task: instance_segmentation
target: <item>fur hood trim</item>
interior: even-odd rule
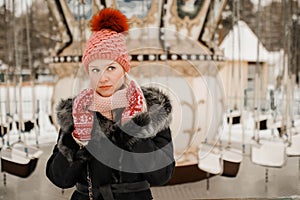
[[[128,122],[121,126],[120,122],[117,124],[122,131],[132,136],[139,138],[146,138],[154,136],[159,132],[169,127],[172,119],[172,107],[169,98],[163,92],[158,89],[154,88],[142,88],[143,93],[146,100],[147,106],[147,111],[138,114],[132,119]]]
[[[70,99],[62,100],[58,103],[58,104],[56,108],[56,114],[57,122],[63,132],[72,132],[74,128],[74,126],[72,114],[72,109],[73,99],[69,98]]]

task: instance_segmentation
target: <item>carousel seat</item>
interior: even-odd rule
[[[26,121],[24,123],[24,130],[21,131],[23,132],[30,132],[34,127],[34,122],[33,122],[30,120]],[[19,129],[19,123],[17,120],[16,125],[17,129]],[[39,121],[37,117],[36,122],[36,124],[39,125]]]
[[[254,119],[255,121],[255,126],[254,128],[260,131],[267,130],[269,129],[272,122],[271,123],[272,119],[272,116],[268,115],[267,115],[261,114],[263,115],[259,115],[256,120],[256,118]]]
[[[211,174],[213,175],[217,175],[222,173],[223,172],[223,168],[222,163],[221,154],[211,152],[211,151],[204,153],[200,151],[199,152],[199,159],[198,168],[203,171],[206,172],[207,176],[207,190],[209,190],[209,179]]]
[[[267,167],[281,167],[284,165],[285,161],[285,144],[282,142],[271,141],[267,141],[263,143],[259,146],[260,147],[254,146],[251,147],[251,160],[253,163]]]
[[[216,174],[214,175],[221,174],[223,170],[223,169],[221,161],[221,155],[219,154],[211,153],[207,153],[207,155],[206,155],[201,158],[199,158],[199,162],[198,165],[199,169],[200,169],[210,174]]]
[[[257,164],[265,167],[265,182],[267,183],[269,178],[268,177],[268,168],[270,167],[275,168],[279,168],[283,166],[285,162],[286,158],[285,153],[286,149],[285,144],[281,141],[267,141],[263,143],[259,147],[253,146],[251,148],[251,161],[255,164]]]
[[[6,133],[7,135],[8,128],[6,126],[2,125],[0,125],[0,137],[3,137]]]
[[[232,125],[236,124],[240,124],[241,122],[241,115],[240,111],[231,111],[230,114],[227,115],[227,122],[228,124],[231,123],[233,124]],[[230,120],[232,117],[232,122]]]
[[[197,151],[195,151],[195,155],[193,152],[188,152],[178,157],[176,156],[179,159],[176,159],[176,164],[173,175],[169,182],[166,184],[169,185],[181,184],[185,183],[199,181],[204,180],[208,177],[207,176],[206,172],[203,171],[198,168],[198,160]]]
[[[18,143],[8,148],[6,148],[1,150],[1,170],[2,172],[6,172],[13,175],[24,178],[28,177],[35,169],[37,164],[38,160],[42,153],[42,151],[36,148],[35,148]]]
[[[298,135],[293,135],[291,141],[292,141],[291,145],[286,148],[286,152],[287,156],[300,156],[300,134],[296,134]]]
[[[223,168],[223,173],[221,174],[222,176],[231,177],[236,177],[239,170],[240,164],[242,162],[243,156],[242,158],[242,153],[235,149],[226,149],[222,152]]]
[[[262,130],[267,130],[268,126],[267,128],[267,119],[263,119],[255,122],[257,123],[255,124],[257,129]]]

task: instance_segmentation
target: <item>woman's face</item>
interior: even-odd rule
[[[99,94],[104,97],[108,97],[110,96],[123,85],[125,79],[124,77],[125,73],[122,66],[118,63],[112,60],[102,60],[99,59],[92,61],[89,65],[88,69],[88,73],[90,78],[92,88]]]

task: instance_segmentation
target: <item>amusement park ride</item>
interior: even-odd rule
[[[171,99],[174,112],[171,126],[173,137],[176,166],[173,178],[169,181],[169,185],[196,181],[206,179],[209,189],[209,177],[217,175],[228,177],[236,177],[245,151],[245,147],[243,141],[240,149],[236,149],[231,146],[231,136],[234,132],[245,133],[245,117],[242,111],[235,113],[231,111],[235,109],[230,103],[226,104],[226,95],[220,72],[225,66],[225,59],[218,42],[218,28],[227,0],[151,0],[147,1],[141,0],[48,0],[47,4],[58,25],[58,29],[61,39],[56,45],[47,61],[51,69],[58,77],[53,87],[52,104],[52,110],[60,99],[74,96],[87,85],[81,64],[81,57],[86,41],[90,34],[89,21],[94,13],[106,7],[119,8],[129,19],[130,28],[127,34],[127,44],[131,61],[131,75],[143,86],[155,86],[166,92]],[[274,143],[270,141],[260,143],[260,140],[251,147],[251,158],[254,163],[266,167],[282,167],[286,159],[285,156],[300,156],[299,141],[299,135],[294,135],[288,140],[294,142],[288,146],[281,142]],[[34,169],[41,152],[37,149],[27,149],[25,154],[18,145],[14,149],[2,149],[1,158],[2,171],[22,177],[29,176]],[[267,120],[257,118],[257,122],[262,123],[255,128],[253,139],[257,139]],[[223,145],[220,139],[224,131],[224,126],[228,128],[228,146]],[[11,164],[30,170],[26,175],[11,171],[10,169],[18,169]],[[278,156],[270,156],[274,151],[275,148]],[[244,106],[238,106],[241,111]],[[20,163],[15,163],[22,157]],[[12,155],[17,155],[15,160]],[[17,154],[12,153],[17,150]]]
[[[174,147],[177,165],[173,179],[168,184],[175,184],[199,180],[207,178],[207,173],[214,174],[226,174],[227,169],[214,172],[209,165],[211,161],[206,159],[211,156],[198,157],[198,147],[204,140],[213,139],[216,134],[221,123],[222,115],[224,107],[223,90],[218,72],[224,62],[222,53],[213,41],[220,17],[226,3],[224,0],[218,1],[205,0],[201,1],[170,1],[166,0],[140,1],[124,1],[120,0],[114,1],[97,1],[88,0],[83,3],[79,1],[48,1],[49,6],[57,20],[63,41],[58,43],[49,61],[51,67],[59,77],[54,88],[54,104],[63,96],[67,97],[75,95],[78,89],[84,87],[84,76],[80,73],[81,63],[81,55],[87,38],[90,33],[89,28],[89,21],[94,13],[105,7],[112,7],[120,9],[129,19],[130,28],[127,37],[127,44],[131,60],[131,73],[140,84],[145,86],[154,85],[165,91],[172,100],[174,109],[173,124]],[[69,93],[62,89],[67,83],[74,89]],[[229,169],[234,173],[238,171],[238,167],[234,170]],[[214,125],[208,126],[214,119]],[[200,157],[203,161],[198,165]],[[212,99],[208,96],[212,92]],[[210,115],[205,113],[216,113]],[[185,119],[189,119],[186,123]]]

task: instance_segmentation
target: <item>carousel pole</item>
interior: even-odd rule
[[[240,113],[240,121],[242,129],[242,152],[245,153],[245,133],[244,114],[244,107],[243,98],[244,100],[243,92],[244,88],[243,79],[242,67],[241,62],[241,39],[240,28],[241,27],[237,26],[238,48],[238,73],[240,88],[239,94],[241,95],[239,99],[240,109],[239,107]],[[241,8],[240,1],[237,1],[236,10],[237,20],[239,23],[240,19],[240,10]]]
[[[233,115],[233,111],[241,109],[242,108],[238,106],[239,103],[238,90],[235,86],[237,85],[235,84],[237,80],[240,81],[240,77],[236,80],[236,69],[234,68],[238,67],[238,70],[239,76],[240,74],[241,67],[240,62],[240,42],[239,27],[238,23],[239,21],[239,8],[240,8],[239,4],[239,0],[235,0],[233,1],[232,14],[232,53],[231,78],[230,83],[228,89],[229,91],[229,88],[233,88],[230,93],[228,106],[229,112],[229,130],[227,148],[231,148],[232,140],[232,135]],[[236,25],[238,32],[237,37],[238,35],[238,66],[236,66],[235,49],[235,40],[236,36],[234,28]],[[242,117],[241,115],[240,118]]]
[[[223,150],[222,137],[222,128],[221,128],[224,123],[224,115],[227,120],[227,116],[226,114],[228,110],[230,110],[229,106],[225,107],[225,102],[226,96],[225,99],[219,99],[222,103],[223,107],[222,108],[222,120],[219,121],[221,122],[216,123],[217,128],[218,127],[216,136],[216,146],[217,144],[219,150],[221,151]],[[212,87],[214,91],[217,91],[217,84],[214,84],[212,80],[212,84],[210,84],[210,79],[216,78],[214,79],[218,80],[218,72],[217,72],[213,70],[211,72],[211,68],[209,65],[207,70],[205,71],[209,74],[207,74],[207,80],[208,90],[210,85],[214,85]],[[217,48],[219,36],[216,29],[217,29],[217,25],[210,31],[214,31],[212,35],[212,44],[213,48]],[[215,3],[211,3],[211,9],[213,13],[217,12]],[[201,106],[204,102],[201,98],[198,102],[198,106]],[[208,91],[207,91],[205,102],[208,102],[209,102],[209,98]],[[214,16],[213,19],[213,24],[217,24],[218,22],[218,18],[217,20]],[[209,181],[207,178],[207,191],[209,188]],[[227,88],[231,87],[228,85],[230,81],[227,81],[226,84]],[[196,131],[202,131],[200,125]],[[204,131],[208,131],[208,129],[206,125]],[[206,107],[207,111],[209,106],[208,103],[207,103]],[[232,123],[232,118],[230,115],[230,120]],[[207,137],[204,142],[207,143]],[[210,65],[213,63],[211,62],[208,64]],[[227,99],[229,96],[227,92],[227,94]]]
[[[37,118],[39,110],[39,105],[36,105],[36,100],[35,81],[35,71],[33,67],[32,60],[31,46],[30,33],[30,28],[29,19],[28,15],[32,13],[30,13],[28,7],[28,3],[26,1],[26,37],[27,45],[28,61],[28,65],[31,72],[30,83],[32,95],[32,118],[34,125],[34,129],[36,142],[36,146],[39,147],[39,142],[38,138],[39,132],[36,130],[39,130],[37,123]]]
[[[17,117],[18,125],[19,123],[18,130],[18,142],[20,142],[22,141],[21,137],[22,135],[21,134],[24,129],[23,116],[23,110],[22,103],[23,105],[22,90],[23,79],[22,75],[23,67],[21,62],[23,54],[23,45],[18,45],[18,37],[20,37],[20,35],[18,35],[18,30],[14,30],[14,38],[15,42],[14,43],[14,47],[16,52],[15,57],[15,65],[17,74],[16,77],[16,89],[15,93],[16,107],[15,113]],[[23,136],[23,142],[25,142],[25,133]],[[20,54],[17,50],[21,50]],[[18,6],[24,7],[22,5],[22,4]],[[17,24],[15,23],[14,23],[15,25]]]
[[[287,56],[289,61],[288,64],[289,73],[288,98],[288,112],[291,123],[288,123],[289,127],[287,127],[287,137],[288,145],[292,145],[292,137],[293,133],[292,132],[292,128],[294,128],[294,92],[295,88],[294,88],[296,81],[296,74],[295,74],[297,70],[296,68],[296,64],[295,60],[297,59],[294,53],[298,50],[294,48],[295,46],[294,42],[297,44],[295,40],[293,42],[295,31],[295,23],[293,22],[297,22],[297,17],[293,16],[289,16],[287,25],[288,27],[288,32],[289,34],[287,38],[287,44],[288,42],[287,50],[288,54]],[[289,11],[293,13],[293,9],[292,4],[293,3],[289,2]]]
[[[3,117],[2,102],[3,104],[1,93],[0,91],[0,127],[1,135],[0,135],[2,142],[2,146],[0,147],[0,151],[1,149],[5,144],[4,135],[5,137],[4,128],[4,122]],[[2,86],[0,86],[0,90],[2,90]]]
[[[260,61],[259,53],[260,55],[259,43],[260,45],[259,38],[261,30],[260,26],[261,12],[261,0],[259,0],[258,5],[257,25],[258,30],[257,45],[257,52],[255,71],[255,87],[254,92],[255,96],[254,101],[254,133],[253,138],[258,144],[260,140],[259,135],[260,125],[259,120],[260,109],[261,91],[259,87],[261,85],[260,74],[261,70]]]
[[[6,95],[5,106],[6,118],[5,120],[8,126],[7,127],[7,139],[6,144],[9,148],[10,144],[10,133],[9,135],[10,129],[10,122],[12,119],[11,110],[10,87],[11,83],[10,70],[11,66],[12,68],[13,58],[12,40],[11,36],[12,36],[11,32],[11,28],[9,23],[10,21],[11,13],[8,17],[8,15],[6,11],[11,5],[11,1],[9,0],[8,3],[8,4],[5,10],[5,19],[6,27],[8,27],[8,31],[6,33],[7,42],[8,46],[8,55],[9,65],[7,69],[6,70],[6,74],[5,78],[6,82]]]
[[[232,11],[233,9],[232,16],[232,54],[231,73],[231,77],[229,85],[228,90],[234,86],[235,76],[235,38],[234,27],[236,24],[236,18],[235,14],[236,10],[235,5],[236,0],[233,1],[233,6]],[[227,148],[230,148],[231,144],[232,131],[233,117],[233,107],[235,107],[234,105],[232,108],[232,106],[235,102],[233,103],[234,100],[236,100],[236,91],[234,88],[233,90],[230,90],[229,101],[228,101],[229,119],[229,130],[228,137]],[[231,91],[232,91],[234,92],[232,93]]]
[[[5,144],[4,135],[5,134],[4,132],[4,128],[5,122],[3,121],[5,121],[3,116],[2,103],[5,103],[5,101],[2,101],[1,91],[0,92],[0,117],[1,115],[0,120],[1,135],[2,143],[2,148]],[[4,0],[3,7],[4,16],[3,19],[3,23],[5,27],[6,28],[7,28],[6,23],[6,17],[5,19],[6,13],[6,3]],[[5,73],[4,75],[4,81],[5,79]],[[1,89],[2,91],[2,87],[0,87],[0,91]]]
[[[288,54],[284,53],[284,68],[283,85],[283,112],[282,125],[281,130],[282,128],[281,138],[286,130],[287,131],[288,112],[288,100],[289,90],[288,85],[289,85],[288,68],[288,60],[287,55]]]
[[[9,23],[10,21],[10,16],[7,15],[6,8],[9,8],[11,5],[11,1],[9,0],[7,5],[5,0],[4,2],[6,7],[5,10],[5,21],[6,27],[10,28],[8,29],[10,30],[6,32],[6,36],[8,45],[8,52],[9,56],[8,57],[9,61],[9,65],[7,69],[6,70],[6,106],[6,121],[8,125],[7,128],[7,140],[6,144],[9,149],[10,145],[10,121],[11,117],[10,106],[10,75],[9,77],[10,71],[10,67],[12,67],[13,59],[13,52],[11,42],[12,42],[11,37],[11,28]],[[3,174],[3,183],[6,188],[7,183],[7,179],[5,171]],[[12,14],[14,15],[14,8]]]
[[[0,136],[2,140],[2,145],[3,147],[5,143],[4,142],[4,133],[5,135],[4,130],[4,125],[3,120],[4,122],[3,118],[2,103],[2,98],[1,94],[2,86],[0,86],[0,128],[1,134]],[[1,147],[0,149],[1,151]]]
[[[288,144],[291,145],[292,143],[292,139],[293,133],[292,129],[295,127],[294,123],[295,118],[294,113],[294,88],[296,81],[296,75],[293,73],[292,73],[290,78],[289,85],[290,90],[289,91],[289,110],[291,125],[290,123],[290,128],[288,130]]]
[[[18,39],[18,34],[16,28],[16,19],[15,15],[16,11],[16,7],[15,0],[12,0],[13,16],[13,40],[14,58],[12,75],[13,81],[13,94],[14,108],[14,112],[12,115],[13,121],[13,125],[15,125],[15,128],[18,129],[17,126],[18,120],[21,120],[16,118],[20,116],[18,116],[18,98],[17,96],[18,90],[19,84],[18,86],[19,81],[17,76],[20,75],[17,73],[22,73],[17,69],[20,63],[19,62],[19,55],[17,39]],[[21,134],[20,129],[21,127],[19,123],[19,130],[17,130],[18,134],[18,142],[22,141],[21,140]]]
[[[284,25],[284,42],[283,44],[284,48],[283,67],[283,110],[282,129],[281,138],[283,135],[285,130],[286,131],[287,131],[288,125],[288,114],[289,108],[288,110],[289,105],[288,101],[289,97],[288,98],[290,89],[289,86],[289,54],[290,56],[289,49],[288,33],[289,35],[288,27],[290,26],[285,23],[289,21],[288,20],[287,18],[284,14],[284,21],[283,19]],[[285,2],[283,2],[283,10],[286,11],[287,11]]]
[[[77,24],[79,32],[78,48],[72,49],[73,53],[74,56],[74,54],[78,55],[82,55],[83,53],[83,41],[85,41],[85,35],[86,37],[85,30],[85,20],[84,15],[85,17],[84,1],[80,0],[78,0],[73,3],[74,8],[73,9],[77,8],[77,15],[78,17],[77,22],[78,22]],[[74,70],[75,71],[71,74],[75,77],[73,78],[76,79],[75,75],[79,76],[79,87],[82,88],[84,84],[84,75],[82,69],[81,71],[80,63],[75,63],[73,68]]]
[[[4,124],[6,124],[2,121],[4,121],[3,118],[2,106],[2,102],[1,91],[0,93],[0,117],[1,115],[0,119],[1,131],[2,147],[0,148],[0,152],[1,151],[5,144],[5,140],[4,137],[5,133],[4,132]],[[6,185],[6,175],[4,172],[3,177],[3,183],[5,187]],[[8,131],[9,130],[9,126],[6,130]],[[0,90],[2,90],[2,87],[0,87]],[[6,9],[5,6],[4,4],[4,9]],[[8,133],[7,134],[8,136]]]
[[[275,84],[274,90],[271,90],[269,96],[270,94],[270,108],[272,117],[272,121],[273,125],[271,129],[271,133],[273,137],[275,134],[275,125],[277,117],[277,110],[275,102],[276,96],[275,97],[274,93],[276,89],[276,85]],[[271,6],[267,22],[267,26],[269,30],[271,30],[271,20],[273,12],[273,10]],[[270,47],[272,44],[270,35],[270,31],[268,33],[269,40],[268,41]],[[272,0],[272,4],[273,2],[273,0]],[[273,60],[275,59],[273,58],[272,58]]]
[[[12,29],[13,33],[12,34],[12,64],[10,73],[12,80],[12,85],[11,83],[8,87],[8,91],[10,94],[10,89],[12,89],[12,98],[11,102],[13,102],[13,106],[12,107],[13,109],[9,114],[12,120],[12,131],[16,126],[16,121],[17,107],[16,88],[17,83],[16,78],[16,59],[17,55],[16,48],[16,38],[15,23],[16,23],[15,16],[15,2],[16,1],[12,0],[11,4],[12,10],[12,17],[13,25]],[[9,87],[12,86],[12,88]]]

